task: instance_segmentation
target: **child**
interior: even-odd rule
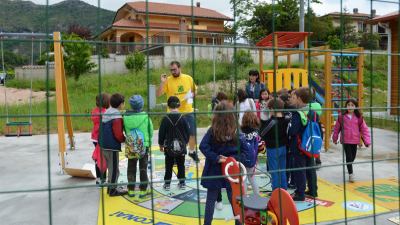
[[[344,149],[346,157],[347,168],[349,175],[349,182],[354,182],[354,176],[352,163],[354,162],[356,156],[357,150],[357,145],[361,146],[360,141],[361,139],[367,148],[371,144],[371,140],[368,127],[365,122],[359,109],[357,109],[359,103],[354,99],[350,99],[346,101],[346,111],[341,115],[339,117],[335,124],[332,138],[334,143],[337,144],[339,134],[341,134],[340,139]]]
[[[285,111],[283,113],[284,116],[287,121],[290,121],[292,116],[292,111],[289,111],[296,108],[291,104],[289,91],[286,89],[281,89],[281,90],[277,92],[279,99],[283,101],[284,103],[284,107]],[[287,149],[286,154],[286,169],[288,170],[293,168],[294,163],[292,153],[288,142],[286,149]],[[294,179],[292,175],[293,171],[287,171],[286,174],[288,186],[288,188],[293,189],[297,188],[296,187],[294,181]]]
[[[158,140],[161,152],[164,152],[165,156],[165,169],[164,184],[163,188],[168,191],[170,190],[170,186],[172,175],[172,171],[174,162],[176,162],[178,170],[177,176],[179,180],[178,187],[182,190],[186,189],[185,178],[185,156],[187,152],[186,146],[189,141],[190,132],[188,123],[185,120],[182,115],[178,110],[180,106],[180,102],[177,96],[170,96],[167,103],[169,108],[170,113],[163,118],[160,125],[159,131],[159,135]]]
[[[291,121],[290,121],[288,129],[288,134],[290,141],[290,149],[293,159],[293,168],[298,168],[290,174],[292,175],[296,186],[296,190],[292,200],[297,201],[305,201],[305,194],[317,197],[317,177],[315,169],[300,169],[307,167],[312,167],[314,162],[313,158],[310,158],[301,152],[301,151],[298,147],[298,138],[302,138],[301,137],[307,124],[307,117],[309,110],[308,105],[311,96],[308,88],[304,87],[292,91],[290,101],[292,106],[296,107],[299,111],[292,113]],[[305,193],[306,186],[306,182],[307,180],[308,191],[309,192]]]
[[[109,109],[109,100],[110,96],[106,93],[103,93],[96,96],[96,107],[92,109],[91,116],[91,117],[93,124],[93,128],[91,134],[91,138],[94,145],[96,147],[98,143],[98,140],[100,125],[101,114],[104,114],[107,109],[108,107]],[[104,181],[106,177],[106,172],[102,173],[101,172],[98,165],[97,161],[95,161],[96,177],[96,184],[104,183]]]
[[[250,146],[249,151],[244,153],[244,158],[240,160],[246,168],[247,177],[252,187],[253,193],[259,195],[259,190],[258,186],[255,181],[255,167],[257,160],[258,150],[260,139],[260,137],[258,133],[258,129],[260,125],[260,123],[257,117],[254,113],[250,112],[245,112],[243,117],[241,129],[246,139]]]
[[[289,120],[285,118],[285,117],[282,111],[280,111],[284,109],[284,103],[281,99],[277,98],[268,102],[268,107],[271,111],[274,110],[272,114],[270,119],[266,123],[266,127],[262,130],[263,140],[265,141],[267,150],[267,162],[269,170],[273,171],[286,169],[286,156],[288,140],[287,133],[287,128]],[[271,172],[272,186],[272,190],[279,188],[287,189],[287,180],[285,171]]]
[[[245,91],[242,89],[238,89],[237,97],[238,101],[236,103],[237,110],[239,111],[239,125],[243,124],[242,123],[242,119],[245,111],[250,111],[256,114],[256,107],[253,99],[252,98],[248,98]]]
[[[218,92],[216,96],[212,98],[212,100],[210,104],[208,105],[209,117],[211,117],[212,113],[212,112],[217,104],[224,100],[228,100],[228,96],[224,93],[222,92]]]
[[[231,203],[232,190],[228,181],[222,176],[221,163],[225,162],[227,157],[233,156],[233,157],[238,155],[238,151],[237,147],[239,143],[242,149],[241,152],[248,152],[246,141],[242,133],[238,139],[236,117],[233,112],[228,112],[224,113],[215,113],[213,116],[211,128],[207,131],[200,144],[199,148],[206,158],[201,181],[202,186],[207,189],[207,194],[204,218],[204,225],[211,225],[213,218],[215,203],[218,195],[222,188],[226,188],[228,198]],[[224,101],[216,106],[215,112],[231,111],[234,109],[231,103]],[[241,224],[237,219],[234,223]]]
[[[260,96],[259,100],[256,104],[257,114],[258,118],[260,119],[261,127],[264,127],[265,123],[269,118],[269,113],[267,105],[268,101],[270,98],[270,93],[268,89],[261,89],[259,96]]]
[[[212,117],[212,115],[216,105],[223,101],[224,101],[228,100],[228,96],[223,92],[218,92],[215,98],[212,99],[212,103],[208,105],[209,117]],[[222,195],[220,191],[217,198],[216,209],[221,211],[222,209],[223,211]]]
[[[148,183],[147,167],[148,161],[148,152],[152,142],[153,130],[153,125],[151,120],[146,112],[143,112],[144,101],[141,95],[134,95],[128,99],[132,110],[127,112],[123,118],[125,134],[126,134],[126,143],[125,147],[126,151],[126,156],[128,160],[127,176],[129,184],[128,185],[128,193],[129,197],[135,197],[135,187],[137,167],[137,163],[139,160],[140,182],[139,186],[140,190],[139,198],[145,197],[148,193],[147,189]]]
[[[121,150],[121,145],[125,140],[123,132],[123,121],[122,116],[120,112],[124,107],[124,96],[118,93],[115,93],[110,98],[110,103],[111,107],[107,109],[103,117],[102,125],[100,134],[100,138],[99,142],[102,149],[104,157],[106,160],[108,171],[108,183],[110,184],[107,191],[110,197],[124,195],[127,191],[121,188],[117,188],[118,179],[119,175],[119,153]]]

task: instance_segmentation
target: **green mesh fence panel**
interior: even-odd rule
[[[257,69],[266,87],[272,87],[270,98],[274,103],[268,115],[300,115],[303,107],[313,108],[312,101],[293,108],[278,109],[278,91],[288,84],[291,89],[304,85],[314,100],[322,105],[320,118],[327,142],[321,151],[322,164],[315,158],[294,162],[296,153],[288,151],[288,162],[295,163],[296,167],[268,170],[266,153],[258,154],[257,165],[253,174],[239,167],[240,173],[230,175],[254,177],[261,191],[255,198],[264,200],[271,197],[272,173],[282,173],[307,177],[300,189],[315,189],[315,196],[306,195],[305,201],[295,201],[301,224],[386,224],[399,223],[399,170],[400,139],[398,55],[400,2],[377,0],[353,1],[274,0],[270,1],[234,0],[196,2],[191,0],[164,3],[148,1],[134,2],[115,1],[116,8],[107,1],[88,1],[92,6],[79,1],[55,2],[51,1],[19,2],[5,0],[1,2],[0,19],[1,64],[0,71],[1,90],[0,111],[1,135],[14,137],[1,137],[2,181],[0,185],[0,218],[6,224],[204,224],[207,189],[202,186],[201,181],[229,178],[222,175],[202,177],[205,161],[216,159],[202,155],[199,145],[217,114],[234,113],[237,118],[240,113],[238,93],[248,82],[248,71]],[[148,162],[144,163],[150,181],[142,183],[138,174],[135,182],[128,182],[127,171],[128,164],[123,151],[119,156],[120,178],[119,186],[136,185],[135,197],[109,197],[107,190],[114,187],[111,183],[95,184],[94,180],[69,177],[61,168],[57,134],[57,117],[71,118],[74,132],[73,150],[68,149],[65,154],[66,168],[89,168],[93,146],[90,134],[93,126],[91,112],[96,106],[95,97],[104,93],[120,93],[125,96],[125,110],[130,110],[129,97],[135,94],[144,97],[144,108],[153,122],[147,124],[147,129],[154,128],[154,136],[148,150]],[[196,85],[193,101],[193,114],[196,129],[188,148],[200,156],[199,164],[186,155],[186,190],[175,189],[178,179],[173,177],[170,191],[163,190],[165,163],[164,153],[160,152],[157,134],[163,117],[167,114],[167,95],[158,96],[161,74],[172,74],[170,66],[173,61],[180,61],[182,73],[190,75]],[[346,101],[352,98],[361,99],[359,109],[371,135],[371,144],[366,148],[355,147],[355,162],[348,161],[350,150],[331,141],[334,126],[347,108]],[[54,72],[54,31],[61,32],[67,88],[71,114],[57,114]],[[256,214],[253,223],[243,202],[251,195],[249,181],[238,179],[240,196],[231,202],[239,203],[241,217],[237,217],[243,224],[263,224],[267,220],[267,207]],[[223,211],[215,210],[213,224],[235,224],[227,191],[222,190]],[[222,112],[211,112],[209,105],[218,92],[224,92],[235,108]],[[226,121],[236,128],[235,139],[243,139],[241,124],[237,121]],[[270,205],[268,209],[279,218],[287,214],[288,210],[283,207],[272,210]],[[295,71],[300,70],[308,76],[299,82]],[[303,195],[303,190],[287,189],[294,196]],[[348,136],[347,132],[362,132],[345,130],[343,121],[340,129],[341,135]],[[238,155],[244,155],[243,146],[237,141]],[[147,185],[147,193],[139,192],[139,185]],[[272,131],[277,138],[280,131],[275,125]],[[279,192],[278,199],[286,205],[283,194]],[[297,101],[295,91],[288,101]],[[258,206],[254,198],[249,204],[254,207]],[[349,170],[352,166],[355,172],[350,175]],[[118,10],[111,12],[103,8]]]

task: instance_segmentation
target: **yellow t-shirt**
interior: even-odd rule
[[[176,96],[179,98],[180,102],[179,112],[184,113],[188,113],[193,112],[193,110],[192,103],[188,103],[186,97],[187,99],[187,94],[190,90],[194,95],[196,89],[196,85],[195,85],[192,77],[188,75],[184,74],[181,73],[179,77],[175,78],[173,75],[168,76],[167,80],[164,86],[164,94],[165,92],[167,96],[167,100],[170,96]]]

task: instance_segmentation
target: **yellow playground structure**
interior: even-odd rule
[[[356,98],[359,103],[359,107],[362,107],[363,93],[363,48],[358,48],[344,49],[339,52],[332,52],[328,46],[324,46],[312,48],[308,48],[309,36],[313,33],[303,32],[276,32],[267,36],[256,44],[259,48],[260,74],[260,80],[265,83],[268,88],[271,92],[275,92],[284,88],[290,90],[302,87],[311,87],[315,92],[315,100],[321,104],[324,109],[321,120],[325,129],[324,146],[326,151],[329,147],[330,139],[332,132],[334,121],[343,106],[343,103],[350,98]],[[313,78],[313,70],[309,68],[311,57],[323,57],[324,62],[323,71],[323,79],[317,80],[315,76]],[[273,69],[265,69],[263,63],[263,48],[273,48]],[[291,60],[293,55],[304,55],[304,63],[303,68],[292,68]],[[279,56],[286,56],[286,68],[279,68]],[[304,49],[293,49],[302,42],[304,42]],[[353,87],[358,89],[352,92]],[[352,82],[353,78],[357,82]]]

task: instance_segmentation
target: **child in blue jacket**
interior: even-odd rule
[[[314,163],[313,159],[305,155],[298,147],[298,137],[301,137],[304,131],[307,124],[307,115],[310,109],[308,105],[311,98],[311,94],[308,88],[302,87],[292,92],[290,101],[300,112],[297,111],[292,113],[291,121],[290,121],[288,129],[289,142],[290,150],[291,150],[294,163],[293,168],[298,168],[292,172],[292,174],[296,187],[295,195],[293,197],[293,201],[304,201],[306,194],[317,198],[317,175],[315,169],[301,169],[307,167],[313,167]],[[305,191],[306,186],[306,182],[308,186],[307,194]]]
[[[244,136],[237,134],[237,124],[235,114],[232,112],[228,112],[224,113],[215,113],[213,116],[211,128],[207,131],[200,144],[199,148],[206,158],[201,181],[202,186],[207,189],[207,194],[204,219],[204,225],[211,225],[212,223],[216,200],[222,188],[226,188],[228,198],[231,203],[232,190],[228,181],[222,175],[221,163],[225,162],[228,157],[238,157],[239,152],[247,152],[249,148]],[[232,104],[224,101],[215,106],[215,112],[232,111],[234,108]],[[237,220],[235,220],[235,224],[242,224]],[[240,144],[240,151],[238,148],[238,144]]]

